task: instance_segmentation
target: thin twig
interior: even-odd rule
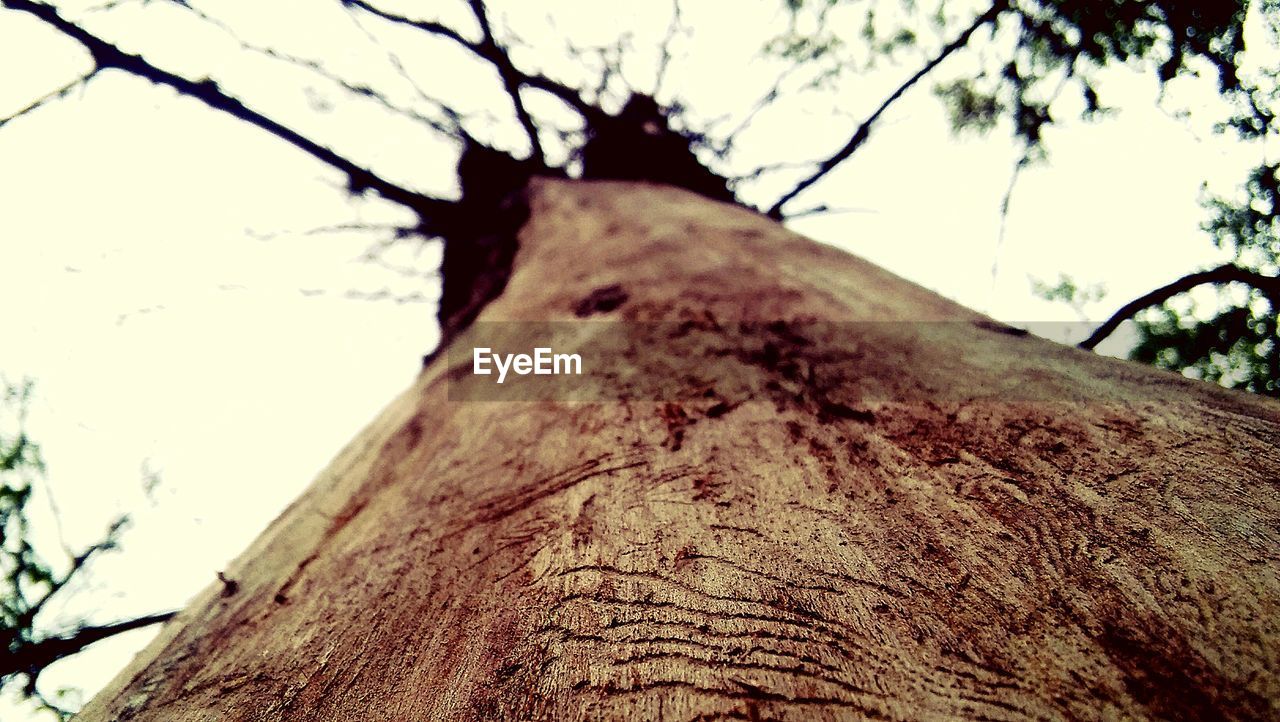
[[[451,203],[394,184],[282,124],[248,107],[240,100],[223,92],[214,80],[193,81],[157,67],[139,55],[130,54],[62,17],[55,7],[32,0],[0,0],[0,6],[29,14],[82,45],[92,56],[98,69],[114,68],[175,90],[182,95],[198,100],[210,107],[264,130],[327,165],[347,175],[347,189],[355,195],[370,189],[388,200],[405,206],[415,211],[426,225],[433,214],[446,212],[452,207]]]
[[[681,30],[683,26],[682,13],[679,0],[672,0],[672,18],[665,35],[660,46],[660,53],[656,75],[651,97],[657,98],[661,92],[663,84],[673,58],[671,48],[676,36]]]
[[[402,238],[415,232],[415,229],[397,224],[386,223],[382,224],[353,222],[349,223],[342,223],[316,227],[302,231],[301,235],[309,236],[330,233],[355,232],[390,232],[398,238]]]
[[[116,547],[120,533],[127,523],[127,517],[121,516],[112,523],[103,539],[89,547],[79,554],[72,557],[70,569],[58,579],[50,581],[49,587],[41,597],[27,608],[20,617],[20,624],[30,625],[38,614],[53,597],[70,583],[74,577],[84,569],[92,558],[99,553]]]
[[[508,51],[496,40],[483,0],[469,0],[469,5],[482,31],[481,57],[502,57],[504,62],[494,62],[504,87],[512,102],[517,119],[527,134],[531,151],[530,158],[545,166],[545,156],[538,135],[537,128],[521,97],[522,74],[511,64]]]
[[[816,165],[817,161],[786,161],[761,165],[749,172],[731,177],[727,179],[732,183],[740,183],[754,181],[766,174],[787,170],[794,170],[802,168],[810,168]]]
[[[1000,204],[1000,220],[993,254],[991,270],[991,290],[994,295],[999,270],[1000,255],[1006,239],[1009,213],[1013,194],[1023,170],[1029,165],[1031,148],[1025,147],[1011,170],[1009,180]]]
[[[819,215],[826,215],[856,213],[877,213],[875,209],[855,207],[833,207],[826,204],[820,204],[820,205],[800,211],[786,215],[784,219],[789,220]]]
[[[410,26],[431,34],[447,38],[476,54],[480,54],[481,45],[466,38],[459,32],[441,23],[430,21],[412,19],[383,10],[363,0],[340,0],[344,6],[355,7],[393,23]]]
[[[343,297],[350,300],[373,302],[391,301],[397,305],[427,303],[435,301],[421,292],[416,291],[406,295],[395,295],[390,289],[384,288],[377,291],[367,292],[353,289],[346,292]]]
[[[760,112],[774,103],[781,94],[783,84],[791,75],[799,70],[801,64],[792,64],[780,73],[771,86],[751,107],[736,126],[726,136],[716,154],[723,158],[731,152],[739,137],[751,124]]]
[[[107,0],[109,1],[84,9],[84,14],[108,12],[126,4],[138,1],[139,0]],[[176,4],[186,4],[180,0],[173,0]]]
[[[876,108],[874,112],[857,128],[848,142],[832,156],[820,164],[817,170],[780,198],[767,212],[768,217],[778,219],[782,218],[782,207],[795,197],[821,179],[834,168],[853,154],[869,137],[871,128],[885,111],[919,81],[951,55],[965,46],[976,31],[993,21],[1008,8],[1009,0],[997,0],[990,8],[976,18],[966,29],[919,70],[904,82]]]
[[[441,101],[428,95],[418,82],[410,74],[397,53],[386,47],[376,35],[352,12],[348,11],[347,15],[355,27],[359,30],[377,47],[383,50],[388,62],[397,73],[414,91],[419,99],[437,106],[442,114],[448,119],[452,129],[451,135],[458,137],[463,136],[461,115],[453,108]]]
[[[85,86],[100,70],[96,69],[37,99],[25,107],[8,116],[0,118],[0,128],[18,118],[31,113],[49,103],[65,97],[77,89]]]
[[[510,73],[521,85],[546,92],[559,100],[580,114],[591,124],[600,120],[606,115],[600,109],[585,101],[579,91],[541,75],[528,73],[519,70],[499,47],[468,39],[456,30],[437,22],[413,19],[381,9],[364,0],[340,0],[344,5],[358,8],[389,22],[414,28],[423,32],[449,39],[497,68],[500,74]]]
[[[324,67],[320,62],[244,41],[227,23],[179,0],[168,1],[187,10],[202,20],[220,29],[239,45],[241,49],[276,61],[290,64],[307,70],[338,86],[350,94],[374,101],[390,112],[419,122],[448,137],[456,139],[460,137],[456,130],[456,124],[451,126],[417,112],[394,104],[370,86],[349,81]],[[457,116],[441,102],[424,96],[423,99],[440,107],[444,115],[452,121]]]
[[[1000,257],[1006,238],[1009,213],[1014,192],[1022,173],[1032,162],[1032,154],[1037,149],[1023,139],[1022,151],[1010,174],[1009,182],[1002,197],[1000,208],[1000,221],[993,255],[991,273],[991,293],[994,298],[999,270]],[[1063,76],[1054,90],[1042,106],[1050,109],[1064,91],[1068,84],[1075,76],[1075,65],[1078,61],[1081,51],[1077,49],[1065,69]]]

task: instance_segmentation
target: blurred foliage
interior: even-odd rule
[[[1006,126],[1022,149],[1022,164],[1044,158],[1044,134],[1063,107],[1077,107],[1079,119],[1094,120],[1108,113],[1099,95],[1097,76],[1103,67],[1124,64],[1153,71],[1162,87],[1178,76],[1210,77],[1231,114],[1215,128],[1257,144],[1280,131],[1274,111],[1280,106],[1280,68],[1259,67],[1245,52],[1246,22],[1254,23],[1273,51],[1280,45],[1280,0],[1193,2],[1182,0],[997,0],[987,4],[932,0],[785,0],[790,26],[768,49],[796,61],[812,63],[828,75],[862,70],[905,48],[916,48],[920,64],[936,58],[937,49],[971,22],[985,22],[987,44],[977,57],[977,71],[935,81],[934,92],[943,104],[955,132],[987,133]],[[1280,397],[1280,355],[1275,302],[1261,290],[1237,282],[1213,285],[1217,304],[1191,303],[1184,292],[1132,317],[1139,337],[1131,358],[1232,387]],[[1277,163],[1263,162],[1251,172],[1239,192],[1230,197],[1210,196],[1204,203],[1210,217],[1202,226],[1218,247],[1232,252],[1236,266],[1272,278],[1278,273],[1280,245],[1276,224],[1280,198]],[[1091,293],[1064,277],[1056,287],[1040,284],[1034,290],[1043,297],[1067,303],[1080,311]],[[1054,102],[1069,89],[1079,94],[1080,103],[1062,107]],[[859,51],[841,38],[862,37]]]
[[[1080,286],[1072,277],[1066,274],[1060,274],[1058,282],[1052,285],[1037,279],[1032,279],[1032,293],[1048,301],[1064,303],[1072,308],[1079,315],[1084,316],[1084,308],[1088,305],[1102,300],[1106,295],[1105,285],[1095,284],[1085,287]]]
[[[1252,303],[1237,303],[1228,298],[1208,320],[1200,320],[1191,314],[1181,312],[1167,304],[1147,311],[1135,318],[1140,340],[1131,352],[1131,358],[1230,387],[1273,396],[1280,396],[1280,355],[1277,351],[1276,315],[1267,302],[1255,291],[1248,294]],[[1228,289],[1220,289],[1220,294],[1229,295]]]
[[[38,446],[27,437],[25,430],[26,409],[31,393],[31,382],[25,382],[21,386],[4,388],[2,413],[12,417],[14,429],[10,434],[0,428],[0,572],[3,576],[0,589],[0,612],[2,616],[5,647],[11,649],[17,639],[30,636],[31,598],[33,591],[50,586],[54,572],[39,558],[30,542],[30,527],[26,510],[33,490],[32,480],[44,472],[44,463]]]
[[[995,0],[986,35],[994,52],[984,52],[977,72],[935,83],[935,91],[948,107],[955,128],[988,131],[1002,118],[1010,121],[1014,134],[1033,151],[1042,141],[1043,129],[1054,121],[1049,105],[1070,87],[1082,97],[1085,117],[1104,111],[1096,86],[1097,71],[1111,64],[1152,63],[1162,84],[1183,72],[1214,74],[1220,92],[1232,98],[1240,112],[1229,124],[1245,132],[1256,132],[1258,118],[1274,93],[1274,81],[1262,92],[1253,77],[1244,83],[1237,64],[1243,48],[1247,4],[1241,0],[1196,3],[1174,0]],[[951,0],[785,0],[789,27],[766,47],[769,52],[798,62],[819,63],[829,72],[863,72],[881,59],[900,55],[899,51],[915,48],[925,57],[988,7]],[[1263,0],[1256,5],[1264,17],[1275,15],[1280,0]]]
[[[956,132],[973,131],[983,135],[992,130],[1007,109],[995,95],[977,92],[972,82],[964,80],[958,80],[949,83],[938,85],[935,89],[935,93],[943,102],[948,111],[951,124]]]
[[[1276,229],[1277,210],[1280,206],[1280,187],[1277,180],[1277,165],[1264,164],[1251,170],[1245,184],[1234,197],[1212,196],[1203,201],[1211,216],[1203,225],[1217,247],[1232,251],[1238,263],[1254,267],[1267,267],[1274,271],[1280,249]]]
[[[110,526],[104,538],[78,555],[66,554],[70,558],[59,565],[40,553],[34,542],[29,507],[36,484],[44,477],[45,465],[39,446],[27,436],[26,421],[33,385],[30,380],[14,385],[5,383],[0,399],[0,576],[0,622],[0,689],[21,682],[20,693],[63,719],[71,714],[37,689],[38,678],[44,667],[43,663],[28,664],[27,660],[40,658],[30,653],[51,637],[41,626],[37,617],[52,598],[80,573],[93,555],[115,547],[126,523],[126,517],[118,517]],[[74,694],[74,690],[58,690],[58,699]]]
[[[1277,334],[1277,301],[1263,289],[1232,283],[1215,286],[1210,303],[1176,298],[1141,313],[1134,320],[1139,337],[1131,358],[1231,387],[1280,398],[1280,338]],[[1245,183],[1233,197],[1211,196],[1203,202],[1210,216],[1202,225],[1216,246],[1232,253],[1233,265],[1273,278],[1280,269],[1280,238],[1277,234],[1277,210],[1280,206],[1280,190],[1277,183],[1277,165],[1264,163],[1253,169]]]

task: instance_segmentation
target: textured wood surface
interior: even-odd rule
[[[239,591],[212,586],[81,715],[83,720],[193,720],[1256,719],[1280,716],[1280,405],[1018,334],[855,258],[811,243],[756,215],[667,188],[544,181],[536,185],[511,284],[480,320],[570,320],[598,290],[618,285],[627,300],[591,319],[681,325],[680,351],[736,363],[733,379],[671,377],[669,397],[595,403],[462,403],[449,400],[449,356],[440,356],[228,570]],[[608,361],[639,379],[660,372],[670,348],[658,337],[647,351]],[[746,352],[732,330],[742,321],[764,324],[761,349]]]

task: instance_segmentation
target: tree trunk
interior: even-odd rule
[[[442,354],[227,571],[228,580],[202,593],[80,717],[95,720],[924,719],[1277,718],[1280,714],[1280,405],[1055,344],[1009,329],[844,253],[816,245],[751,212],[660,186],[536,181],[510,284],[478,320],[608,320],[646,329],[645,346],[583,363],[609,366],[614,400],[481,403],[452,397],[470,372],[471,344],[463,334],[457,359]]]

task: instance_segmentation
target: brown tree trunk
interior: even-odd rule
[[[644,343],[614,358],[583,358],[610,367],[613,401],[463,402],[450,395],[470,370],[468,336],[459,357],[440,356],[226,572],[235,585],[214,584],[84,711],[82,720],[902,719],[1280,718],[1280,405],[1020,334],[843,253],[816,245],[755,214],[671,189],[635,184],[538,181],[509,286],[479,320],[619,320],[647,330]]]

